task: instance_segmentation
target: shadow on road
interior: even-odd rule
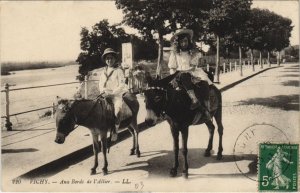
[[[279,77],[299,77],[299,74],[284,74],[286,75],[278,76]]]
[[[292,73],[299,72],[299,70],[297,69],[293,69],[295,70],[284,70],[279,72],[287,73],[291,73],[292,71]]]
[[[34,152],[38,151],[38,149],[32,148],[25,148],[23,149],[2,149],[1,152],[2,154],[9,153],[17,153],[30,152]]]
[[[240,105],[260,105],[269,107],[274,108],[276,108],[289,111],[289,110],[293,110],[298,111],[299,109],[299,95],[293,94],[295,95],[280,95],[268,98],[253,98],[246,101],[239,101],[240,103]]]
[[[236,174],[236,171],[232,171],[232,173],[224,174],[218,174],[219,168],[212,172],[212,174],[190,174],[190,179],[194,179],[200,177],[240,177],[246,175],[252,176],[256,176],[257,172],[257,156],[253,155],[240,155],[236,156],[232,155],[224,155],[222,160],[217,160],[215,155],[208,157],[204,157],[205,149],[199,148],[195,148],[193,149],[189,149],[188,153],[188,157],[189,169],[200,169],[206,165],[213,164],[232,163],[245,160],[250,160],[251,162],[246,170],[244,174],[241,172]],[[174,155],[173,151],[159,151],[157,152],[152,152],[156,155],[160,155],[149,159],[145,161],[140,161],[129,163],[124,166],[124,169],[112,170],[112,173],[128,171],[143,170],[149,173],[149,178],[169,178],[169,172],[173,165]],[[183,157],[179,151],[179,160],[178,175],[176,176],[181,176],[183,165]]]
[[[27,172],[19,177],[21,178],[25,178],[29,179],[34,178],[49,177],[55,175],[60,172],[68,168],[73,165],[77,164],[82,161],[89,158],[89,157],[93,156],[93,150],[92,145],[88,145],[90,146],[85,147],[67,155],[63,156],[60,158],[50,162],[37,168]],[[111,147],[116,144],[131,137],[130,132],[126,130],[123,130],[125,131],[119,133],[118,137],[118,141],[114,142],[111,142]],[[145,122],[139,124],[139,126],[140,132],[144,131],[150,128]],[[128,148],[128,152],[130,151]]]
[[[287,81],[280,83],[285,86],[290,86],[299,87],[299,81],[297,80],[291,80]]]
[[[299,66],[293,66],[289,67],[283,69],[294,70],[299,70]]]

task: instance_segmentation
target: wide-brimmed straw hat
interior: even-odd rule
[[[114,51],[112,48],[106,48],[103,53],[102,55],[102,59],[104,60],[106,55],[109,54],[115,54],[116,56],[120,53]]]
[[[193,37],[193,30],[187,29],[178,29],[180,30],[176,30],[176,31],[173,35],[170,40],[172,43],[175,39],[175,38],[182,34],[186,34],[190,36],[191,40]]]

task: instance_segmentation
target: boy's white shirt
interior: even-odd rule
[[[105,92],[109,94],[116,95],[121,95],[128,90],[128,89],[125,83],[125,78],[124,73],[122,69],[118,67],[116,68],[108,67],[104,67],[102,71],[99,74],[100,78],[99,79],[99,88],[100,92]],[[112,72],[113,70],[113,72],[107,81],[105,73],[108,75]],[[104,85],[105,83],[106,81],[106,86]]]

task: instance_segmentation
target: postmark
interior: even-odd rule
[[[234,145],[233,152],[234,161],[236,166],[238,170],[242,175],[250,180],[260,182],[260,178],[259,180],[257,176],[258,172],[259,144],[263,143],[265,144],[280,143],[278,142],[289,144],[290,142],[288,137],[284,130],[280,129],[275,126],[271,124],[265,123],[259,124],[254,124],[248,127],[241,132],[237,138]]]
[[[259,145],[259,152],[258,177],[259,181],[258,188],[261,191],[298,191],[298,166],[299,148],[299,144],[289,144],[281,143],[267,144],[263,143]]]

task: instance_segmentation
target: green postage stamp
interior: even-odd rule
[[[268,144],[259,144],[258,182],[259,191],[281,191],[281,192],[285,191],[289,192],[298,190],[298,168],[299,148],[299,144]]]

